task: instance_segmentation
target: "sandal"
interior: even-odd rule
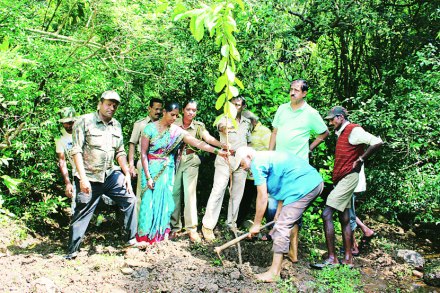
[[[327,267],[330,268],[334,268],[340,265],[339,264],[339,263],[337,264],[330,262],[328,259],[321,263],[316,263],[310,264],[310,267],[313,269],[321,270]]]

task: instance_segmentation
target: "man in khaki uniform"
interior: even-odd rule
[[[229,158],[229,162],[222,158],[216,158],[215,163],[215,170],[213,186],[207,205],[205,214],[202,221],[203,225],[202,230],[203,235],[206,241],[211,241],[215,239],[213,231],[217,223],[220,213],[225,191],[229,181],[230,173],[230,168],[235,165],[235,158],[232,154]],[[250,141],[251,129],[251,121],[240,114],[246,106],[244,98],[240,97],[236,97],[231,100],[237,110],[236,121],[239,129],[235,129],[231,120],[224,117],[220,120],[217,126],[220,134],[220,141],[226,144],[226,132],[228,132],[229,142],[231,148],[230,150],[233,155],[240,146],[247,146]],[[246,180],[247,172],[241,168],[232,171],[232,188],[229,201],[227,219],[227,225],[231,227],[234,225],[237,219],[240,203],[242,198]]]
[[[67,165],[68,160],[72,168],[72,175],[76,174],[75,173],[75,166],[70,153],[73,145],[72,140],[72,132],[74,123],[76,118],[75,111],[73,107],[66,107],[60,110],[60,115],[61,117],[58,121],[63,124],[63,129],[61,129],[61,136],[55,139],[56,151],[58,159],[58,164],[65,183],[65,194],[67,197],[72,199],[71,207],[72,215],[75,207],[74,193],[75,188],[73,184],[69,175],[69,171]]]
[[[124,214],[124,223],[129,245],[136,245],[137,217],[135,209],[136,199],[132,191],[130,174],[126,159],[123,141],[121,124],[112,117],[120,104],[120,96],[114,91],[107,91],[102,94],[97,112],[84,115],[76,120],[73,130],[73,147],[71,152],[77,171],[75,182],[77,189],[75,211],[70,225],[68,254],[64,258],[69,259],[76,258],[79,247],[94,212],[103,194],[105,194],[113,200]],[[123,172],[114,163],[115,158]]]
[[[140,140],[144,129],[147,124],[158,120],[162,112],[163,100],[156,98],[152,98],[149,103],[148,111],[149,111],[148,116],[135,122],[134,124],[132,133],[129,142],[129,162],[130,173],[133,178],[138,176],[136,189],[137,207],[137,212],[139,212],[141,199],[141,176],[136,174],[141,174],[142,170],[141,161],[137,159],[137,163],[135,165],[135,158],[139,157],[140,151]],[[137,145],[137,151],[135,150]]]

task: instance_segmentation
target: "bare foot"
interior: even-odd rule
[[[259,274],[256,274],[255,277],[258,281],[264,282],[268,283],[275,282],[279,279],[279,275],[276,275],[271,272],[272,271],[267,271],[267,272]]]

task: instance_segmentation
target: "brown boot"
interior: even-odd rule
[[[298,255],[298,236],[299,228],[298,224],[295,224],[292,229],[291,231],[290,238],[290,244],[288,256],[290,260],[294,263],[298,262],[297,253]]]

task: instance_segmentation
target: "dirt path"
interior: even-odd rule
[[[235,248],[228,249],[223,253],[224,267],[213,251],[213,247],[228,241],[224,239],[212,245],[204,244],[194,245],[184,236],[177,241],[165,241],[149,247],[144,252],[134,249],[124,250],[117,234],[111,226],[105,227],[93,228],[86,238],[80,254],[74,261],[65,261],[62,257],[66,241],[56,241],[48,237],[30,237],[24,228],[3,216],[0,220],[0,233],[2,237],[0,243],[0,292],[155,292],[159,291],[176,292],[202,291],[211,292],[273,292],[338,291],[332,282],[348,283],[339,289],[342,293],[348,290],[370,292],[387,292],[421,290],[421,292],[435,292],[436,288],[428,288],[418,279],[412,276],[412,270],[409,266],[397,263],[391,256],[397,244],[389,239],[398,239],[401,231],[390,226],[374,227],[382,233],[372,241],[372,249],[361,257],[356,258],[356,269],[346,272],[337,269],[325,271],[316,271],[309,269],[311,249],[304,247],[307,242],[304,238],[300,246],[300,262],[293,264],[285,259],[281,280],[274,284],[256,283],[252,274],[264,271],[271,261],[271,244],[262,241],[242,243],[243,265],[238,265],[237,253]],[[325,252],[317,248],[314,253]],[[402,237],[408,236],[403,232]],[[353,275],[345,278],[347,274]]]

